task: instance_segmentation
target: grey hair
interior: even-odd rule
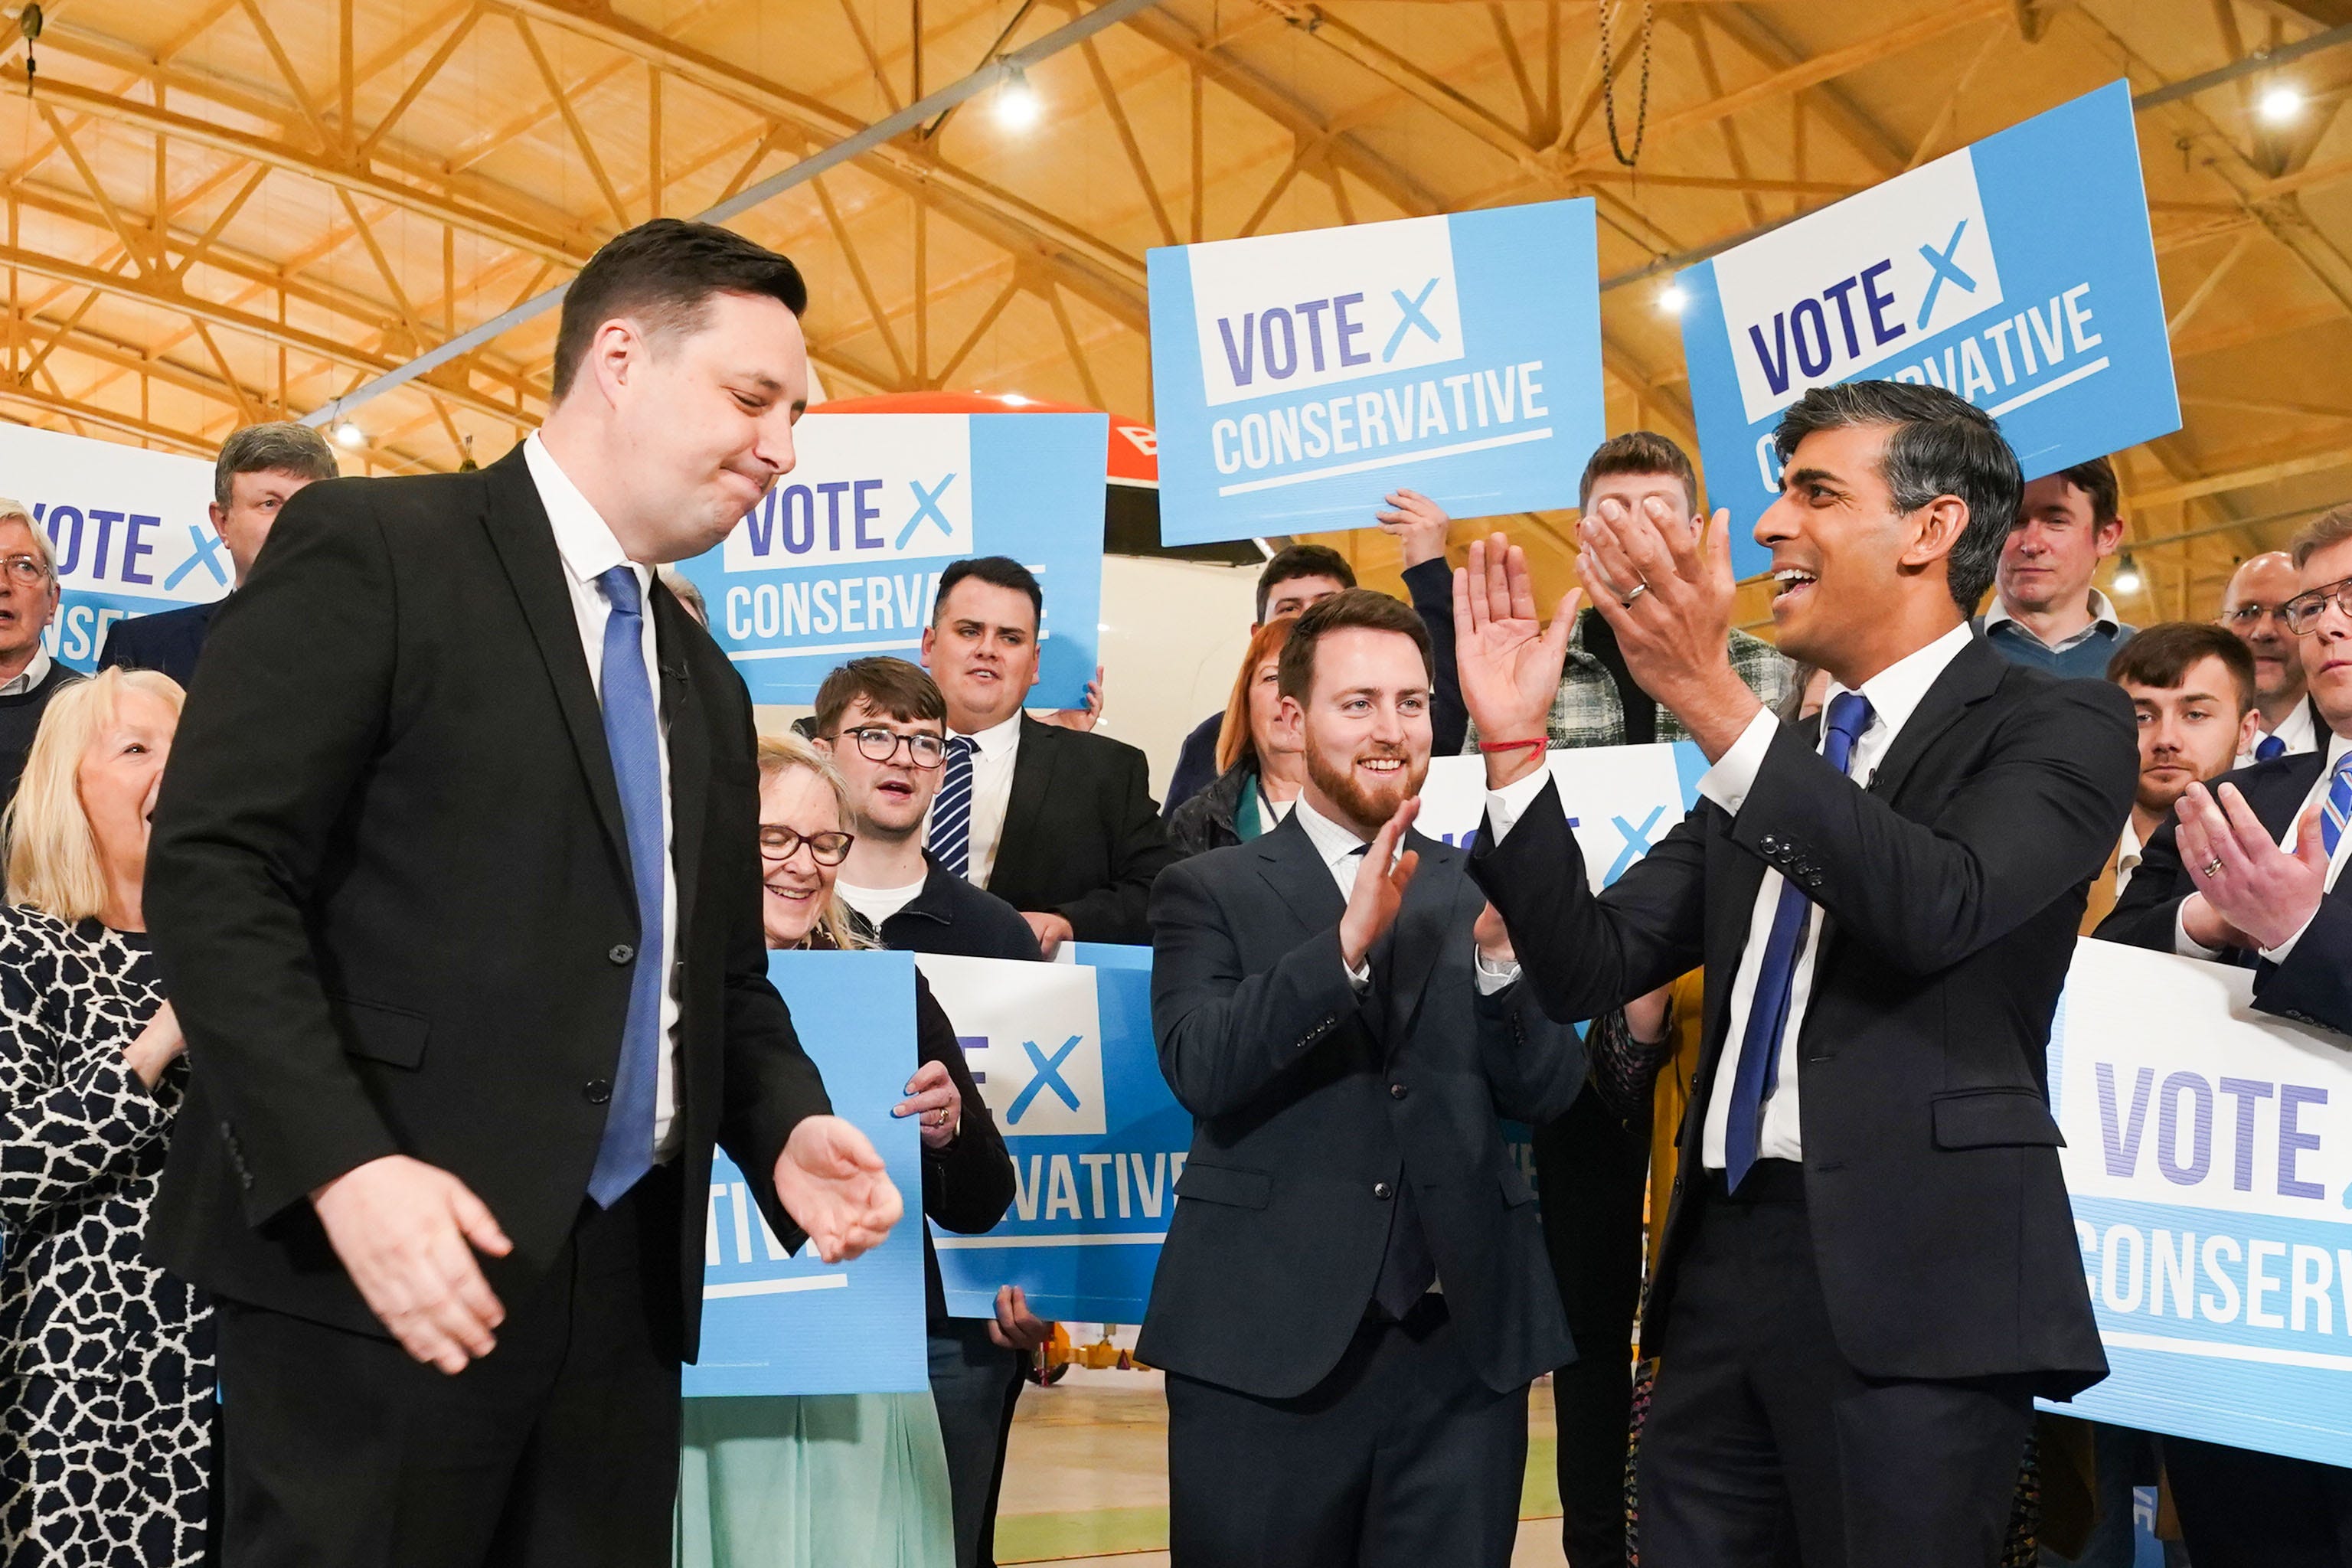
[[[2352,538],[2352,504],[2338,506],[2322,514],[2305,526],[2294,538],[2291,546],[2294,563],[2299,571],[2313,554]]]
[[[32,538],[36,553],[47,568],[53,581],[57,574],[57,562],[53,542],[23,503],[10,499],[0,499],[0,522],[17,519],[25,523]]]
[[[1897,513],[1909,515],[1944,495],[1958,497],[1967,509],[1968,521],[1947,557],[1948,588],[1965,616],[1973,615],[1993,581],[2000,552],[2018,513],[2024,481],[2015,454],[1991,417],[1955,394],[1932,385],[1870,379],[1820,386],[1807,392],[1785,412],[1774,434],[1775,449],[1785,465],[1806,435],[1864,424],[1890,427],[1880,472]]]
[[[215,500],[224,509],[231,503],[233,477],[239,474],[278,470],[313,480],[338,478],[340,471],[335,454],[324,437],[315,428],[293,422],[273,422],[242,427],[230,435],[221,447],[215,462]]]

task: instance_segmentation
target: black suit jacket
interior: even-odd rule
[[[2341,883],[2324,896],[2315,916],[2282,963],[2271,963],[2251,950],[2227,950],[2222,960],[2254,969],[2253,1005],[2258,1010],[2344,1033],[2352,1033],[2352,884]],[[2098,938],[2172,952],[2179,906],[2196,888],[2178,852],[2175,821],[2168,821],[2152,837],[2121,900],[2095,933]],[[2233,784],[2274,839],[2282,839],[2295,826],[2307,796],[2328,764],[2326,746],[2316,752],[2283,756],[2225,774],[2210,784]]]
[[[1041,722],[1024,715],[1006,814],[986,889],[1022,911],[1053,911],[1064,915],[1079,941],[1139,944],[1150,941],[1147,905],[1154,878],[1176,858],[1149,791],[1148,763],[1141,751],[1108,737]]]
[[[1734,980],[1767,864],[1796,881],[1828,916],[1801,1027],[1800,1079],[1804,1175],[1816,1262],[1839,1350],[1864,1377],[1944,1379],[2029,1373],[2048,1396],[2066,1396],[2105,1374],[2057,1154],[2062,1138],[2046,1104],[2046,1041],[2087,891],[2121,831],[2137,778],[2134,716],[2120,689],[2010,665],[1978,637],[1948,666],[1895,739],[1865,791],[1832,769],[1814,749],[1815,729],[1781,731],[1736,818],[1706,801],[1597,899],[1551,784],[1499,846],[1482,829],[1472,872],[1508,922],[1529,980],[1556,1018],[1596,1017],[1704,963],[1707,1008],[1700,1067],[1680,1141],[1690,1166],[1721,1059]],[[1689,1226],[1678,1175],[1643,1342],[1657,1344]]]
[[[184,688],[191,686],[197,659],[205,645],[218,603],[205,603],[118,621],[111,626],[97,667],[152,669],[165,674]]]
[[[1340,960],[1338,926],[1346,901],[1295,813],[1273,833],[1186,860],[1163,875],[1154,893],[1153,1018],[1160,1067],[1196,1125],[1138,1350],[1149,1363],[1265,1398],[1298,1396],[1331,1373],[1363,1320],[1387,1248],[1394,1184],[1408,1179],[1464,1350],[1481,1380],[1500,1392],[1519,1387],[1574,1355],[1528,1182],[1507,1156],[1497,1119],[1549,1120],[1571,1103],[1584,1079],[1584,1053],[1572,1029],[1546,1018],[1523,984],[1485,999],[1475,994],[1472,925],[1485,900],[1465,876],[1461,851],[1414,834],[1421,862],[1391,933],[1374,948],[1368,994],[1359,999]]]
[[[483,1267],[510,1304],[544,1271],[578,1217],[616,1071],[638,931],[621,807],[580,634],[549,521],[519,448],[486,470],[444,476],[321,481],[289,500],[248,582],[220,614],[180,726],[153,822],[145,903],[166,985],[189,1039],[193,1075],[150,1227],[150,1251],[163,1267],[220,1295],[361,1331],[379,1331],[305,1201],[311,1189],[368,1160],[399,1152],[455,1173],[490,1207],[516,1248]],[[671,770],[685,1204],[677,1272],[689,1356],[698,1334],[708,1173],[716,1141],[746,1170],[780,1238],[802,1240],[765,1180],[794,1124],[829,1103],[766,972],[756,853],[757,776],[749,694],[719,649],[667,591],[650,594]]]

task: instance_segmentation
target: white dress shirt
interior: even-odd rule
[[[32,658],[18,675],[0,684],[0,697],[24,695],[38,686],[50,673],[53,661],[43,644],[37,641]]]
[[[2299,806],[2279,847],[2287,853],[2294,853],[2303,816],[2326,798],[2336,766],[2352,747],[2352,738],[2331,734],[2322,772]],[[2181,955],[2211,960],[2221,958],[2221,950],[2206,948],[2189,936],[2180,914],[2176,913],[2175,949]],[[2324,893],[2333,889],[2352,850],[2352,832],[2341,837],[2324,879]],[[2307,921],[2277,947],[2261,949],[2261,957],[2274,963],[2285,962],[2311,921]]]
[[[2259,732],[2256,737],[2257,746],[2263,739],[2274,737],[2284,744],[2284,755],[2306,753],[2318,749],[2318,741],[2314,723],[2308,698],[2297,703],[2274,730]],[[2259,760],[2254,751],[2250,749],[2238,754],[2234,765],[2241,767],[2249,766]]]
[[[1870,704],[1871,720],[1853,748],[1846,774],[1864,787],[1928,689],[1972,638],[1971,627],[1963,623],[1864,682],[1860,693]],[[1706,1169],[1723,1169],[1731,1093],[1759,973],[1785,878],[1769,866],[1759,889],[1748,937],[1734,980],[1723,1053],[1716,1069],[1703,1130],[1702,1160]],[[1774,1090],[1763,1106],[1759,1157],[1801,1161],[1799,1042],[1827,912],[1816,909],[1795,963]],[[1699,783],[1700,793],[1736,817],[1781,725],[1768,709],[1760,712]],[[1490,826],[1498,842],[1539,792],[1549,773],[1539,771],[1487,796]],[[1833,681],[1827,695],[1831,700],[1846,689]]]
[[[640,595],[642,654],[666,743],[656,749],[661,795],[664,882],[658,962],[667,981],[661,990],[659,1029],[667,1046],[658,1061],[655,1105],[655,1152],[657,1161],[671,1158],[682,1144],[683,1130],[677,1122],[677,1055],[680,1008],[676,994],[678,916],[667,721],[647,598],[653,570],[630,560],[610,528],[563,472],[535,431],[524,443],[525,461],[551,522],[579,629],[589,678],[601,703],[604,636],[611,607],[596,578],[614,565],[628,564],[637,578]]]
[[[2127,816],[2119,841],[2116,858],[2114,876],[2114,892],[2118,902],[2122,899],[2133,876],[2143,859],[2145,847],[2133,821]]]
[[[989,729],[967,737],[973,742],[972,763],[973,773],[969,826],[967,881],[985,889],[991,878],[1005,823],[1020,742],[1023,712],[1017,709],[1010,718]],[[927,811],[923,830],[925,843],[929,842],[929,815]]]

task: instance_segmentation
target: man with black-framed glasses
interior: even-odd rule
[[[2240,768],[2277,756],[2305,753],[2318,749],[2325,728],[2309,696],[2296,637],[2286,626],[2282,607],[2300,591],[2300,578],[2292,558],[2285,552],[2268,552],[2248,558],[2236,568],[2225,590],[2218,622],[2245,644],[2254,658],[2256,709],[2260,729],[2251,745],[2235,759]]]
[[[52,658],[43,638],[58,608],[59,589],[51,543],[19,502],[0,500],[0,809],[13,799],[32,742],[48,701],[56,692],[82,676]]]

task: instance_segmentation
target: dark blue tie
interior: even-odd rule
[[[628,1005],[612,1099],[587,1193],[600,1207],[610,1207],[652,1169],[659,1051],[663,963],[665,817],[660,782],[660,731],[644,652],[640,584],[633,568],[624,563],[601,574],[596,582],[610,605],[600,666],[604,734],[623,810],[638,915],[638,940],[634,956]]]
[[[2286,743],[2275,735],[2265,735],[2257,742],[2253,753],[2257,762],[2268,762],[2286,752]]]
[[[1737,1062],[1727,1125],[1725,1150],[1727,1180],[1735,1191],[1758,1157],[1763,1106],[1777,1079],[1777,1063],[1790,1006],[1794,969],[1803,946],[1813,906],[1793,881],[1784,881],[1758,975]],[[1868,702],[1860,693],[1848,691],[1832,697],[1825,714],[1823,757],[1841,773],[1845,773],[1854,743],[1871,721]]]
[[[973,740],[956,734],[948,738],[946,763],[940,789],[933,804],[926,847],[945,868],[958,877],[969,879],[971,817],[974,785]]]

